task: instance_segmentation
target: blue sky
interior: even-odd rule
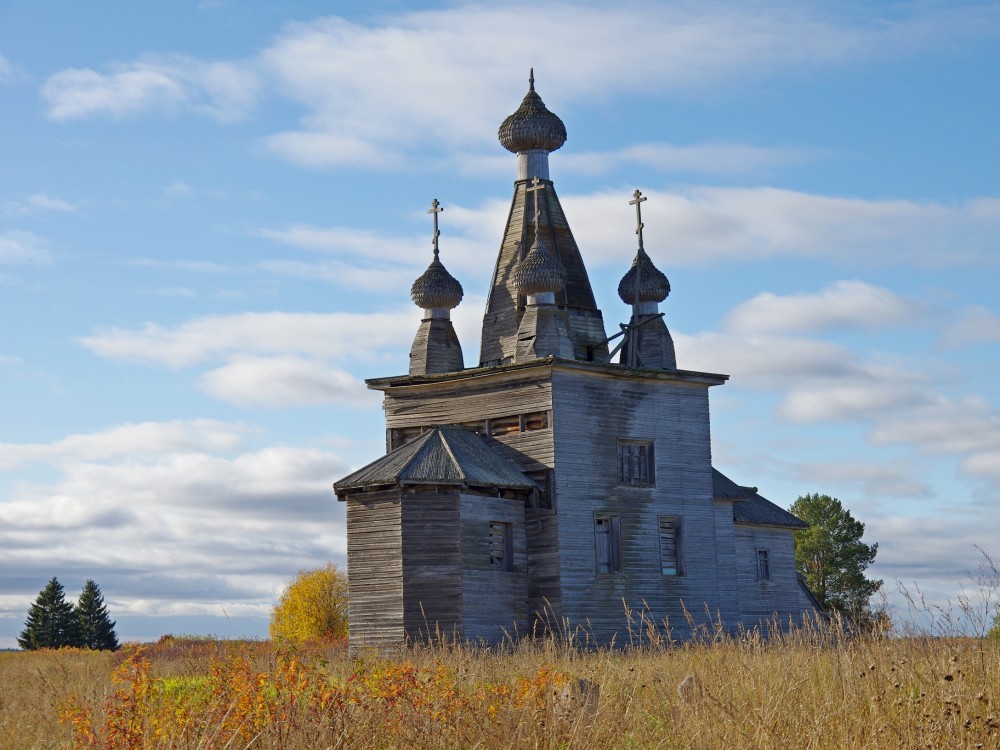
[[[807,491],[835,494],[867,525],[866,539],[881,544],[874,572],[897,603],[896,581],[919,585],[935,603],[956,597],[981,560],[975,544],[1000,556],[1000,388],[997,384],[1000,131],[1000,9],[991,3],[550,3],[314,3],[34,3],[5,0],[0,12],[0,389],[0,646],[12,645],[31,601],[54,574],[74,597],[88,577],[100,583],[124,639],[150,639],[166,632],[264,636],[270,607],[296,570],[344,560],[344,521],[329,484],[385,449],[381,405],[362,379],[403,373],[419,316],[408,287],[430,260],[430,200],[441,200],[441,258],[467,291],[455,318],[469,364],[477,359],[478,330],[515,176],[515,159],[496,143],[496,127],[519,103],[534,65],[539,94],[567,125],[569,142],[550,159],[552,173],[610,330],[628,314],[614,292],[636,249],[630,193],[644,190],[645,247],[673,285],[663,309],[683,368],[729,373],[732,381],[711,393],[715,466],[785,507]]]

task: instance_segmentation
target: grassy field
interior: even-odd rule
[[[130,644],[115,654],[69,650],[0,654],[0,749],[95,748],[114,750],[149,748],[303,748],[663,748],[1000,748],[1000,644],[965,638],[846,638],[809,629],[779,638],[704,639],[701,643],[667,646],[661,643],[625,650],[579,650],[557,639],[543,639],[493,651],[453,645],[419,646],[391,656],[350,659],[343,643],[292,649],[271,644],[166,637],[156,644]]]

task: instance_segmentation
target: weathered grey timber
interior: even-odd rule
[[[490,643],[542,628],[581,627],[593,642],[625,645],[641,640],[650,621],[682,639],[696,626],[719,623],[731,630],[778,621],[783,625],[819,610],[795,571],[793,533],[805,524],[749,487],[736,483],[712,467],[709,388],[726,383],[728,375],[677,369],[672,338],[657,307],[671,291],[666,276],[653,265],[643,246],[640,191],[634,192],[639,249],[618,290],[631,312],[619,362],[610,362],[601,311],[596,308],[586,271],[548,175],[548,154],[565,142],[565,128],[535,94],[533,77],[520,109],[500,127],[502,145],[518,155],[518,179],[483,321],[481,365],[464,370],[448,312],[461,300],[460,286],[437,262],[437,201],[431,207],[435,217],[435,260],[413,292],[413,300],[427,311],[411,353],[410,374],[367,380],[368,387],[384,393],[387,454],[335,483],[336,496],[347,503],[351,649],[358,649],[438,636]]]

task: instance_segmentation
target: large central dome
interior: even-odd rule
[[[549,152],[556,150],[564,144],[567,138],[566,128],[560,118],[547,109],[541,98],[534,90],[533,72],[529,80],[529,90],[518,109],[503,121],[498,132],[499,141],[504,148],[515,154],[532,150],[542,150]]]

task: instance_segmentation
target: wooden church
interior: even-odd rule
[[[338,499],[346,503],[351,649],[444,635],[489,644],[551,626],[582,628],[593,642],[624,644],[637,615],[669,627],[676,638],[689,634],[688,612],[699,623],[710,617],[732,630],[777,618],[786,623],[816,611],[815,601],[796,575],[792,532],[805,526],[798,518],[712,468],[708,392],[729,376],[678,369],[672,339],[659,308],[671,287],[644,249],[640,191],[634,193],[639,248],[617,291],[632,315],[620,334],[609,339],[580,253],[549,174],[548,156],[566,142],[565,126],[534,91],[533,75],[521,106],[499,126],[500,145],[516,155],[517,179],[483,318],[479,363],[467,368],[449,313],[460,303],[464,290],[439,261],[437,201],[432,204],[434,260],[410,290],[414,303],[423,310],[406,375],[367,380],[368,387],[383,392],[388,453],[333,485]]]

